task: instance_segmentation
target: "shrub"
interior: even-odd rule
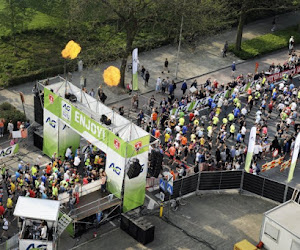
[[[295,42],[300,41],[300,35],[298,31],[296,26],[294,26],[286,29],[256,37],[256,38],[244,41],[241,46],[241,51],[237,51],[234,44],[229,45],[229,51],[233,52],[236,56],[244,60],[252,58],[259,56],[284,48],[288,49],[288,43],[290,36],[294,35]]]
[[[12,120],[15,127],[15,129],[17,125],[17,121],[26,121],[26,116],[22,112],[17,109],[12,105],[9,103],[5,102],[0,105],[0,118],[4,118],[6,122],[5,123],[5,132],[7,132],[7,125],[10,120]]]

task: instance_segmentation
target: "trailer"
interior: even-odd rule
[[[290,200],[264,213],[264,216],[260,234],[260,241],[264,243],[264,248],[270,250],[300,250],[300,205],[296,201]]]

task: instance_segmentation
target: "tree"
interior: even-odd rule
[[[20,32],[25,30],[26,24],[32,17],[32,11],[28,8],[27,7],[27,2],[24,0],[5,0],[4,4],[4,8],[0,11],[0,25],[9,31],[9,32],[13,39],[13,43],[16,54],[17,45],[16,42],[16,35]]]
[[[238,1],[236,6],[238,6],[238,25],[236,39],[235,49],[239,51],[241,50],[241,46],[242,40],[243,30],[246,19],[252,13],[256,11],[264,11],[264,12],[284,10],[286,11],[291,10],[295,10],[295,7],[299,7],[299,3],[296,3],[299,1],[287,0],[276,0],[272,1],[272,6],[270,6],[270,4],[269,0],[259,0],[261,1],[253,0],[242,0]]]
[[[107,8],[107,9],[112,11],[123,25],[123,27],[125,34],[126,45],[122,54],[120,71],[121,75],[120,86],[125,88],[125,74],[127,63],[127,58],[131,53],[133,49],[133,43],[137,34],[149,19],[151,19],[155,12],[157,5],[157,0],[103,0],[101,1]]]

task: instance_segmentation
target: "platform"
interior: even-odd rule
[[[92,215],[108,209],[119,205],[121,204],[121,200],[111,194],[105,193],[101,193],[100,191],[96,191],[84,196],[80,197],[79,204],[71,211],[70,211],[69,215],[73,220],[74,222],[79,221],[83,219]]]

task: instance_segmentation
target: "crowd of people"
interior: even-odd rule
[[[68,147],[64,156],[58,156],[55,152],[49,163],[45,165],[41,165],[41,156],[37,157],[36,162],[26,163],[20,160],[17,171],[12,175],[9,171],[9,167],[4,163],[0,165],[0,169],[2,177],[0,188],[0,218],[8,221],[13,218],[13,209],[19,196],[35,198],[58,200],[59,194],[66,192],[70,195],[67,204],[70,210],[74,209],[79,202],[79,196],[81,185],[85,185],[99,179],[101,184],[101,192],[106,192],[106,179],[105,166],[106,154],[89,143],[82,151],[78,147],[73,154],[72,146]]]
[[[254,174],[259,174],[261,170],[260,160],[268,161],[275,150],[281,155],[288,155],[294,147],[296,136],[300,128],[296,122],[299,117],[300,87],[296,85],[292,75],[284,75],[283,80],[278,83],[268,81],[267,77],[271,74],[294,68],[300,64],[300,59],[293,51],[283,66],[271,64],[267,72],[256,72],[255,74],[239,75],[227,84],[208,78],[206,82],[200,85],[194,79],[189,88],[186,80],[181,84],[182,98],[175,98],[174,91],[178,86],[167,77],[163,79],[158,77],[155,90],[164,96],[160,99],[153,95],[149,98],[147,110],[139,110],[137,117],[137,124],[143,128],[160,142],[157,146],[165,157],[164,167],[168,169],[176,179],[187,174],[206,170],[210,171],[217,170],[234,170],[243,168],[247,152],[248,141],[245,139],[252,126],[256,125],[256,142],[253,160],[249,171]],[[183,109],[175,113],[171,111],[203,98],[207,98],[206,108],[200,107],[190,111]],[[213,95],[228,90],[229,96],[222,95],[214,100]],[[136,104],[138,110],[138,95],[131,98]],[[251,83],[249,88],[244,92],[240,91],[249,83]],[[192,87],[197,90],[191,92],[186,90]],[[247,117],[253,117],[253,122],[247,121]],[[146,118],[148,109],[150,117]],[[275,126],[277,131],[272,131]],[[235,65],[233,71],[237,70]]]

